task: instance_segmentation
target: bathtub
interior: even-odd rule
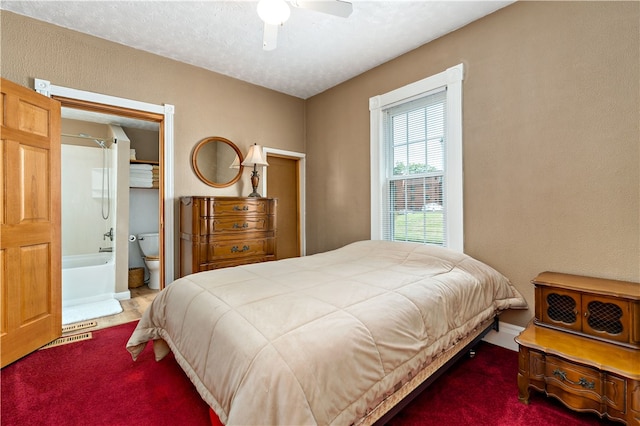
[[[113,253],[97,253],[94,254],[62,256],[62,307],[91,303],[114,298],[115,290],[115,265]]]

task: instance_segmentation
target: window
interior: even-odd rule
[[[372,175],[371,198],[371,238],[399,241],[411,241],[448,247],[463,252],[462,171],[462,89],[463,66],[460,64],[441,73],[385,94],[370,98],[371,124],[371,171]]]

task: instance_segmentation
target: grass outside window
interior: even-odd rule
[[[398,241],[407,241],[432,244],[440,245],[444,245],[444,215],[442,211],[431,212],[429,211],[408,211],[406,212],[393,212],[394,217],[393,240]]]

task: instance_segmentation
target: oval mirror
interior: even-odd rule
[[[210,186],[220,188],[226,187],[232,185],[240,179],[243,169],[242,163],[243,159],[242,154],[236,145],[227,139],[220,137],[210,137],[202,140],[195,146],[192,156],[192,166],[197,176],[205,183]]]

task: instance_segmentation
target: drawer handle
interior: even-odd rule
[[[564,372],[559,369],[557,369],[553,371],[553,375],[558,377],[562,380],[567,382],[573,385],[578,385],[584,387],[582,388],[590,389],[594,389],[595,387],[595,381],[589,382],[586,378],[582,377],[577,381],[579,382],[574,382],[568,379],[565,372]]]
[[[248,228],[248,223],[244,223],[241,225],[237,223],[234,223],[233,226],[234,229],[244,228],[242,229]]]
[[[247,251],[251,248],[247,245],[244,245],[242,249],[239,249],[238,246],[234,246],[231,248],[231,252],[234,253]]]
[[[249,210],[249,206],[245,205],[246,206],[241,206],[241,207],[236,205],[236,206],[233,207],[233,210],[238,211],[247,211]]]

